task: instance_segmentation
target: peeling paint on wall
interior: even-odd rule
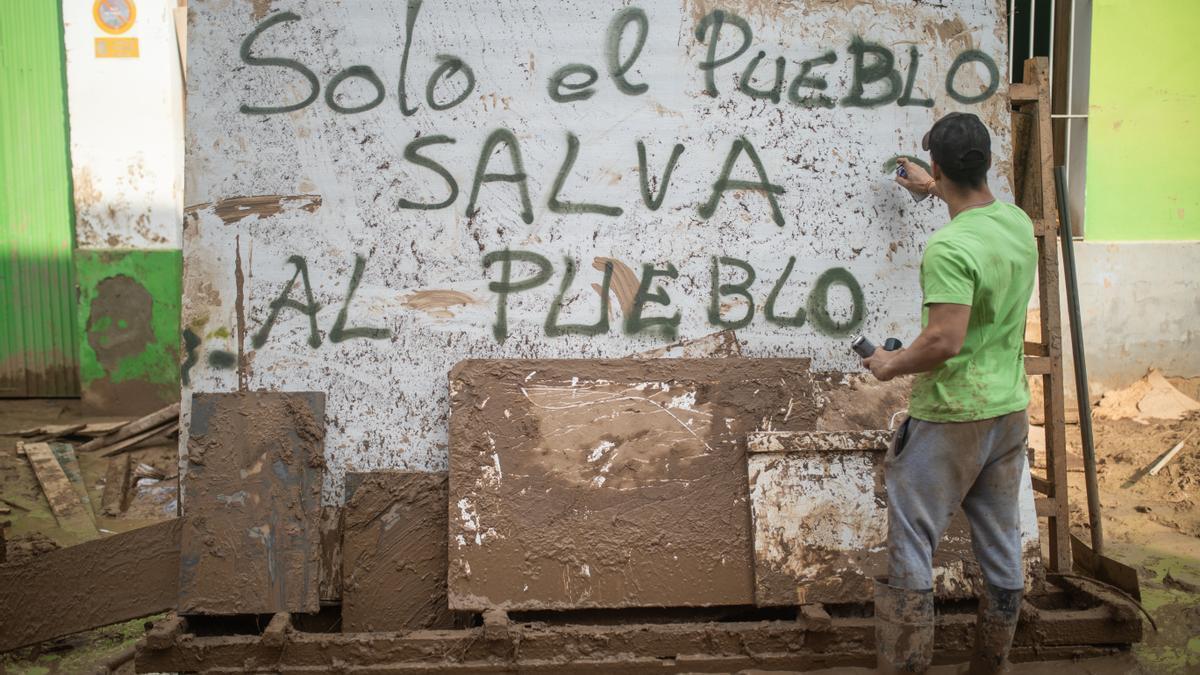
[[[469,6],[443,1],[327,3],[314,0],[277,0],[191,8],[187,202],[184,323],[198,339],[189,382],[194,392],[265,388],[326,390],[330,414],[326,502],[337,502],[345,469],[446,469],[447,371],[463,357],[617,357],[735,329],[746,356],[809,356],[819,370],[858,367],[843,338],[853,330],[911,340],[919,328],[917,267],[925,239],[946,217],[930,202],[917,205],[879,169],[898,154],[920,155],[920,139],[936,117],[953,110],[976,111],[994,131],[997,167],[1009,153],[1009,121],[1000,78],[1007,66],[1003,7],[994,0],[965,0],[946,7],[933,3],[800,0],[784,3],[665,3],[500,1]],[[283,197],[218,213],[219,205],[249,195],[320,195],[320,206]],[[1004,171],[992,181],[997,194],[1012,199]]]

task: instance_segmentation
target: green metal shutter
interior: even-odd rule
[[[72,265],[73,219],[66,106],[62,21],[59,0],[4,0],[0,2],[0,397],[43,396],[75,396],[79,395],[78,356]]]

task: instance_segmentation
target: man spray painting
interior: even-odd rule
[[[1018,207],[997,201],[986,184],[991,161],[990,134],[975,114],[952,113],[935,122],[922,144],[931,155],[932,177],[913,162],[904,161],[897,182],[915,194],[931,194],[945,202],[951,222],[930,238],[921,264],[922,332],[910,347],[894,351],[877,350],[862,362],[882,382],[904,374],[915,374],[908,418],[897,432],[884,464],[888,501],[888,576],[876,584],[878,666],[882,672],[922,672],[930,666],[933,638],[932,555],[959,504],[970,522],[973,548],[987,582],[980,606],[970,673],[997,673],[1003,668],[1017,622],[1024,587],[1018,495],[1026,474],[1024,458],[1029,394],[1023,363],[1024,320],[1035,279],[1037,251],[1031,220]]]

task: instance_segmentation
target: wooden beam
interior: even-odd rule
[[[1017,104],[1032,102],[1037,101],[1038,95],[1037,87],[1028,83],[1012,83],[1009,87],[1009,98],[1012,103]]]
[[[25,564],[0,567],[0,652],[6,651],[77,632],[153,614],[173,608],[178,594],[180,522],[173,520],[46,553]]]
[[[1050,558],[1047,566],[1052,571],[1071,571],[1071,547],[1069,537],[1069,508],[1067,490],[1064,382],[1062,363],[1062,335],[1059,278],[1058,239],[1056,233],[1046,232],[1037,236],[1039,254],[1038,269],[1041,335],[1047,346],[1048,367],[1042,365],[1044,381],[1044,421],[1046,440],[1046,457],[1051,489],[1049,496],[1054,497],[1058,512],[1049,521],[1049,538]],[[1036,190],[1039,207],[1028,215],[1047,224],[1059,223],[1053,171],[1054,161],[1049,90],[1048,60],[1042,57],[1027,60],[1024,65],[1024,82],[1038,88],[1037,104],[1029,106],[1035,111],[1030,153],[1036,159],[1028,164],[1037,168]]]
[[[1030,375],[1045,375],[1050,374],[1053,368],[1053,363],[1048,356],[1029,356],[1027,355],[1024,360],[1026,373]]]

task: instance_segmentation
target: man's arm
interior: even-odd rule
[[[879,381],[888,381],[898,376],[928,371],[933,369],[958,354],[962,347],[967,331],[971,306],[958,304],[934,303],[929,305],[929,322],[910,347],[892,352],[877,348],[872,356],[863,360],[863,364]]]

